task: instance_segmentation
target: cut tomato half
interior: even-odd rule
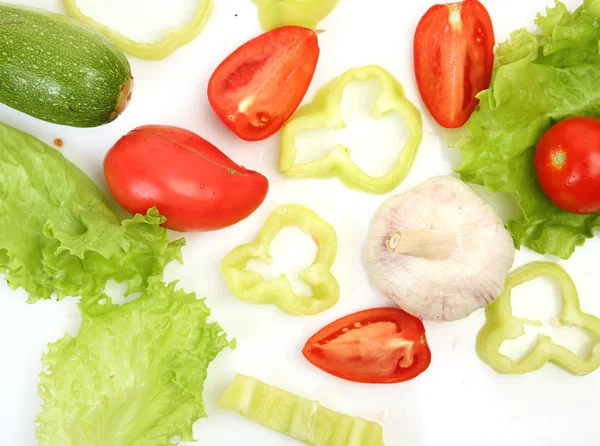
[[[309,339],[303,349],[303,355],[315,366],[330,374],[345,380],[364,383],[396,383],[413,379],[427,369],[431,360],[430,350],[426,339],[424,326],[421,320],[398,308],[385,307],[362,311],[343,317],[326,326]]]
[[[485,7],[478,0],[466,0],[461,3],[439,4],[430,8],[422,18],[417,26],[414,38],[414,65],[417,84],[422,100],[434,119],[444,128],[457,128],[465,124],[478,104],[477,94],[489,87],[493,70],[495,38],[491,19]]]
[[[264,140],[278,131],[292,115],[301,103],[313,78],[320,53],[316,31],[298,26],[285,26],[267,32],[249,41],[237,49],[220,64],[211,77],[208,87],[208,98],[212,108],[222,121],[238,136],[243,140],[254,141]]]

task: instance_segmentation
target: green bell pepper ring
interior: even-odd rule
[[[311,210],[301,205],[289,204],[278,207],[273,211],[266,221],[256,240],[253,242],[236,247],[223,258],[220,268],[223,276],[232,293],[242,301],[257,304],[275,304],[284,312],[294,315],[314,315],[331,308],[339,301],[340,289],[337,281],[330,271],[337,253],[337,236],[334,228]],[[251,258],[259,259],[267,263],[271,263],[270,244],[283,227],[295,226],[312,237],[318,247],[315,259],[312,265],[300,273],[300,279],[312,288],[312,296],[298,295],[294,292],[289,281],[285,275],[269,281],[265,280],[261,274],[244,269]]]
[[[557,264],[546,262],[533,262],[515,270],[508,277],[504,291],[497,300],[486,308],[486,321],[477,338],[476,348],[479,358],[499,373],[508,374],[522,374],[535,371],[543,367],[546,362],[551,362],[574,375],[585,375],[600,367],[600,341],[594,345],[589,356],[585,358],[577,355],[570,350],[551,341],[549,336],[539,335],[532,349],[524,358],[517,362],[506,356],[499,353],[500,346],[505,339],[516,339],[525,334],[524,324],[541,325],[539,322],[522,320],[513,316],[511,304],[511,292],[513,288],[540,276],[555,278],[559,282],[563,300],[563,308],[556,321],[564,326],[578,327],[587,331],[596,339],[600,339],[600,318],[581,312],[578,294],[575,285],[567,272]]]
[[[235,412],[256,423],[312,446],[350,446],[355,445],[384,446],[383,437],[383,429],[378,423],[336,412],[323,406],[318,403],[269,385],[250,377],[237,374],[233,382],[216,403],[218,408]]]
[[[209,18],[212,11],[212,0],[199,0],[198,6],[191,21],[181,28],[173,29],[168,29],[163,40],[151,43],[137,42],[127,37],[107,26],[94,20],[83,13],[77,4],[77,0],[64,0],[64,4],[67,12],[71,17],[85,24],[94,28],[103,34],[112,41],[124,52],[128,54],[142,59],[153,60],[158,60],[166,57],[182,46],[190,42],[201,32]]]
[[[325,178],[338,177],[348,187],[372,193],[386,193],[396,188],[409,172],[412,166],[422,139],[422,122],[420,112],[406,97],[400,83],[385,69],[377,66],[367,66],[359,68],[351,69],[318,91],[313,102],[300,108],[282,129],[279,171],[289,177],[306,177]],[[386,175],[379,177],[370,176],[351,160],[348,147],[337,145],[325,158],[296,165],[297,149],[295,142],[296,136],[302,131],[322,128],[341,129],[346,126],[341,113],[341,103],[344,89],[347,84],[354,81],[364,81],[375,77],[381,82],[383,89],[372,110],[372,116],[377,119],[394,112],[400,113],[405,119],[410,135],[404,147],[400,152],[398,162]]]
[[[252,0],[257,5],[259,22],[264,31],[268,31],[278,27],[294,25],[314,29],[320,21],[330,14],[337,5],[338,0]]]

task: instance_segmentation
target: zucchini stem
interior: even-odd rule
[[[134,83],[131,76],[127,81],[127,82],[121,85],[121,90],[118,101],[117,106],[115,110],[111,115],[112,120],[116,119],[127,107],[131,99],[132,92]]]

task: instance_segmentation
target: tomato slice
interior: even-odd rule
[[[414,64],[416,79],[419,91],[424,103],[434,119],[444,128],[457,128],[465,124],[478,104],[477,93],[489,87],[493,70],[494,58],[493,51],[495,40],[492,22],[486,9],[478,0],[466,0],[462,3],[440,4],[431,7],[421,19],[416,29],[414,40]]]
[[[210,79],[208,87],[208,97],[212,108],[222,121],[237,135],[243,140],[252,141],[264,140],[278,131],[292,115],[301,103],[313,78],[320,53],[316,31],[298,26],[285,26],[267,32],[245,43],[225,59],[217,68]]]
[[[430,350],[428,346],[422,321],[398,308],[386,307],[361,311],[336,320],[322,329],[309,339],[303,349],[303,355],[315,366],[330,374],[345,380],[364,383],[396,383],[413,379],[427,369],[431,360]]]

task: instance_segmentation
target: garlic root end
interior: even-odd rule
[[[432,260],[444,260],[449,258],[458,247],[457,236],[447,231],[435,230],[431,230],[407,231],[396,231],[389,236],[386,242],[386,245],[389,251],[398,254],[426,258]]]

